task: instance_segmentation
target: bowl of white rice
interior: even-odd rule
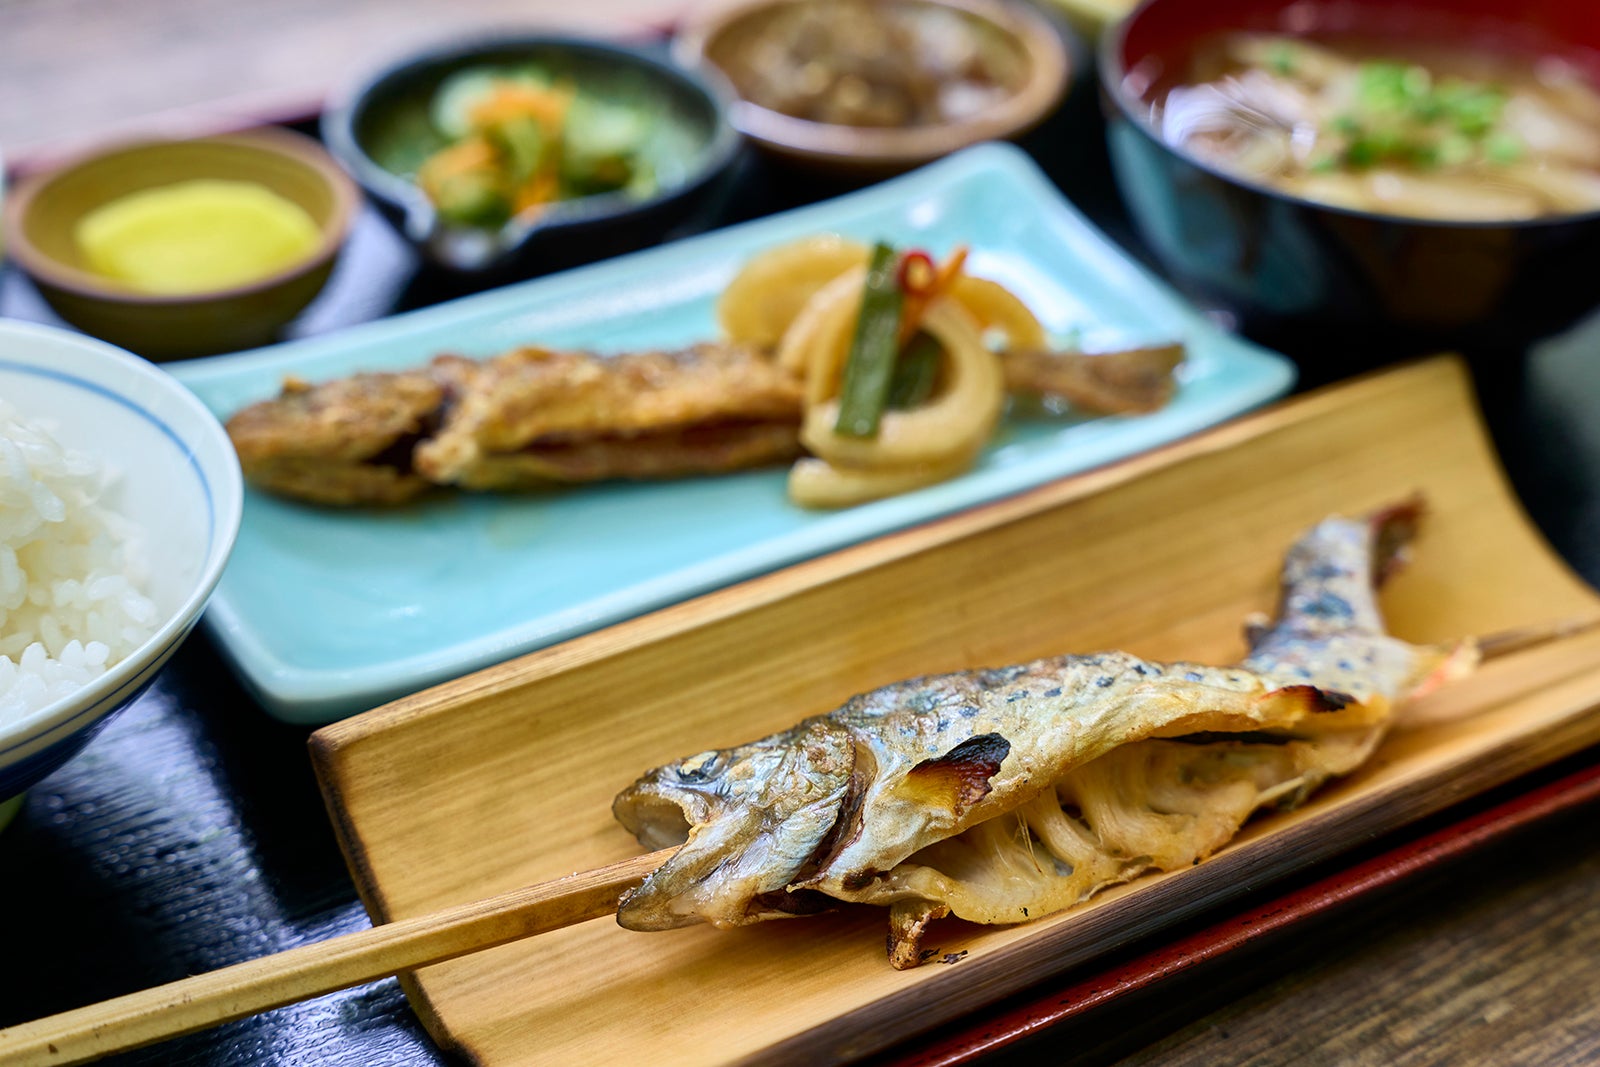
[[[222,428],[202,404],[164,371],[111,345],[63,330],[0,319],[0,803],[24,790],[75,754],[112,715],[137,697],[192,629],[224,568],[239,526],[242,492],[237,458]]]

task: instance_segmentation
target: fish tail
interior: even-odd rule
[[[1369,514],[1367,520],[1371,533],[1372,557],[1372,585],[1378,587],[1405,565],[1410,542],[1414,539],[1421,521],[1427,510],[1423,494],[1416,492],[1406,499],[1384,507]]]
[[[1281,596],[1277,617],[1269,627],[1257,620],[1247,624],[1246,632],[1253,649],[1290,638],[1327,637],[1338,633],[1376,635],[1385,632],[1376,602],[1376,588],[1404,564],[1406,547],[1415,536],[1424,508],[1419,494],[1359,518],[1330,517],[1311,529],[1294,544],[1286,556],[1281,574]]]

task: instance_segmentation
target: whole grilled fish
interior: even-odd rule
[[[1476,650],[1413,646],[1385,634],[1374,593],[1413,531],[1420,507],[1413,501],[1363,519],[1329,518],[1305,534],[1287,554],[1277,623],[1250,629],[1252,650],[1237,667],[1155,663],[1121,652],[1049,658],[1015,666],[916,678],[854,697],[836,710],[749,745],[704,753],[655,769],[615,798],[615,817],[648,848],[683,846],[621,903],[617,921],[631,930],[659,930],[700,922],[736,926],[849,901],[890,906],[890,962],[901,968],[922,961],[921,938],[928,921],[950,913],[983,924],[1023,921],[1074,905],[1100,889],[1148,871],[1186,867],[1226,844],[1252,812],[1265,805],[1292,805],[1328,778],[1355,769],[1376,746],[1396,704],[1419,689],[1472,669]]]

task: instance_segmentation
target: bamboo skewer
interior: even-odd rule
[[[1553,642],[1580,635],[1600,628],[1600,618],[1587,618],[1553,621],[1499,631],[1477,638],[1476,643],[1481,659],[1487,661]]]
[[[636,886],[676,850],[665,849],[592,870],[518,889],[433,913],[354,932],[0,1030],[0,1063],[8,1067],[43,1067],[86,1062],[296,1002],[614,913],[624,892]]]

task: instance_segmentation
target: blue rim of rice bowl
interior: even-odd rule
[[[0,358],[0,370],[6,370],[67,383],[108,399],[139,415],[155,427],[177,447],[201,485],[205,497],[207,526],[206,539],[209,546],[215,536],[215,506],[212,488],[191,447],[175,430],[153,413],[124,396],[93,381],[69,373]]]
[[[205,580],[218,552],[215,490],[191,445],[178,431],[150,410],[111,388],[73,373],[9,359],[0,359],[0,371],[52,380],[104,397],[136,414],[166,437],[178,450],[203,492],[206,511],[206,555],[194,588],[143,643],[77,693],[40,708],[16,722],[0,728],[0,735],[21,734],[14,742],[0,748],[0,764],[41,754],[141,692],[189,634],[201,612],[185,610],[198,593],[208,594],[220,572],[220,565],[208,584]],[[109,691],[93,698],[92,704],[61,720],[63,709],[135,661],[144,663]],[[150,645],[177,622],[177,626],[154,653],[148,651]],[[196,409],[212,417],[174,378],[170,380],[179,392],[194,400]],[[94,349],[126,356],[116,347],[95,342]],[[150,368],[152,374],[165,375],[162,371]]]

